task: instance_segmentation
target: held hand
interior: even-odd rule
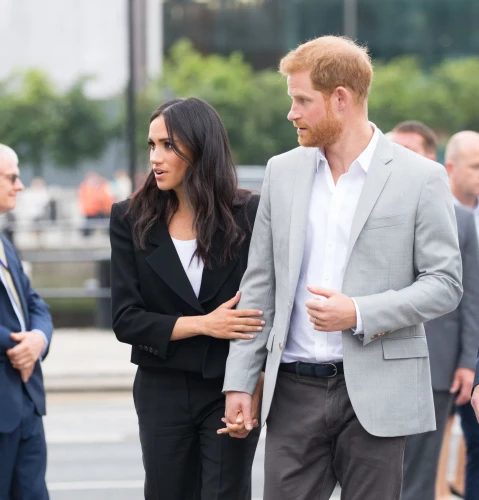
[[[479,423],[479,386],[476,386],[472,395],[471,403],[473,407],[478,423]]]
[[[244,438],[250,433],[245,428],[243,412],[241,412],[238,416],[235,423],[228,423],[225,417],[220,420],[227,425],[223,428],[222,428],[217,431],[218,434],[228,434],[234,438]],[[259,414],[262,398],[264,382],[264,372],[261,372],[261,374],[254,392],[252,396],[252,407],[251,411],[253,422],[253,427],[259,427]]]
[[[35,365],[33,362],[32,364],[23,368],[19,370],[21,378],[24,383],[28,382],[33,372]]]
[[[458,368],[455,372],[453,381],[450,390],[451,394],[459,393],[455,401],[456,404],[460,406],[469,403],[471,397],[471,393],[474,380],[474,371],[470,369],[464,368]]]
[[[245,438],[253,428],[258,426],[258,418],[253,418],[253,397],[247,393],[231,391],[226,393],[225,418],[221,419],[226,425],[227,427],[217,431],[218,434],[225,434],[229,433],[231,437]]]
[[[260,317],[264,314],[262,311],[250,309],[238,310],[233,309],[239,301],[241,296],[239,291],[234,297],[220,306],[212,312],[202,317],[201,320],[203,327],[203,333],[216,338],[225,339],[245,339],[249,340],[255,337],[250,333],[241,333],[244,332],[261,332],[266,321],[259,319],[253,319],[253,317]]]
[[[312,294],[320,296],[317,298],[312,298],[306,301],[306,306],[310,321],[314,324],[314,329],[318,331],[341,331],[356,327],[357,322],[355,305],[352,299],[338,291],[319,287],[307,286],[307,288]]]
[[[6,351],[7,354],[13,367],[21,371],[26,369],[26,374],[34,366],[45,346],[45,341],[41,334],[37,332],[22,332],[18,333],[11,333],[10,338],[18,343],[16,346]]]

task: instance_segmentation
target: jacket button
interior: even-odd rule
[[[156,350],[154,350],[154,355],[158,355],[158,351]]]
[[[153,353],[153,349],[151,346],[149,349],[150,354],[151,353]]]
[[[143,346],[141,345],[138,346],[140,350],[143,350]]]

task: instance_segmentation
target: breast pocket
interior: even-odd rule
[[[373,218],[369,218],[364,226],[364,230],[370,230],[390,227],[397,226],[404,224],[406,220],[406,214],[398,214],[396,215]]]

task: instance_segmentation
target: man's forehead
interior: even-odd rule
[[[4,156],[0,156],[0,172],[6,174],[15,173],[19,174],[18,160],[12,156],[8,155],[2,155]]]

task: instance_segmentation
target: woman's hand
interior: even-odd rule
[[[243,419],[243,414],[239,413],[235,424],[231,424],[227,423],[225,417],[220,420],[227,425],[225,428],[218,429],[217,434],[228,434],[232,437],[239,438],[243,438],[247,437],[250,431],[246,430]],[[252,403],[251,412],[253,420],[253,425],[256,429],[259,425],[259,413],[262,400],[264,381],[264,372],[261,372],[258,382],[252,397]]]
[[[201,334],[223,339],[252,339],[255,337],[250,333],[241,333],[244,332],[261,332],[266,321],[259,319],[254,319],[251,317],[261,317],[264,313],[258,310],[250,309],[237,310],[233,309],[240,299],[242,293],[238,292],[234,297],[220,306],[212,312],[204,316],[200,317],[201,329]]]

